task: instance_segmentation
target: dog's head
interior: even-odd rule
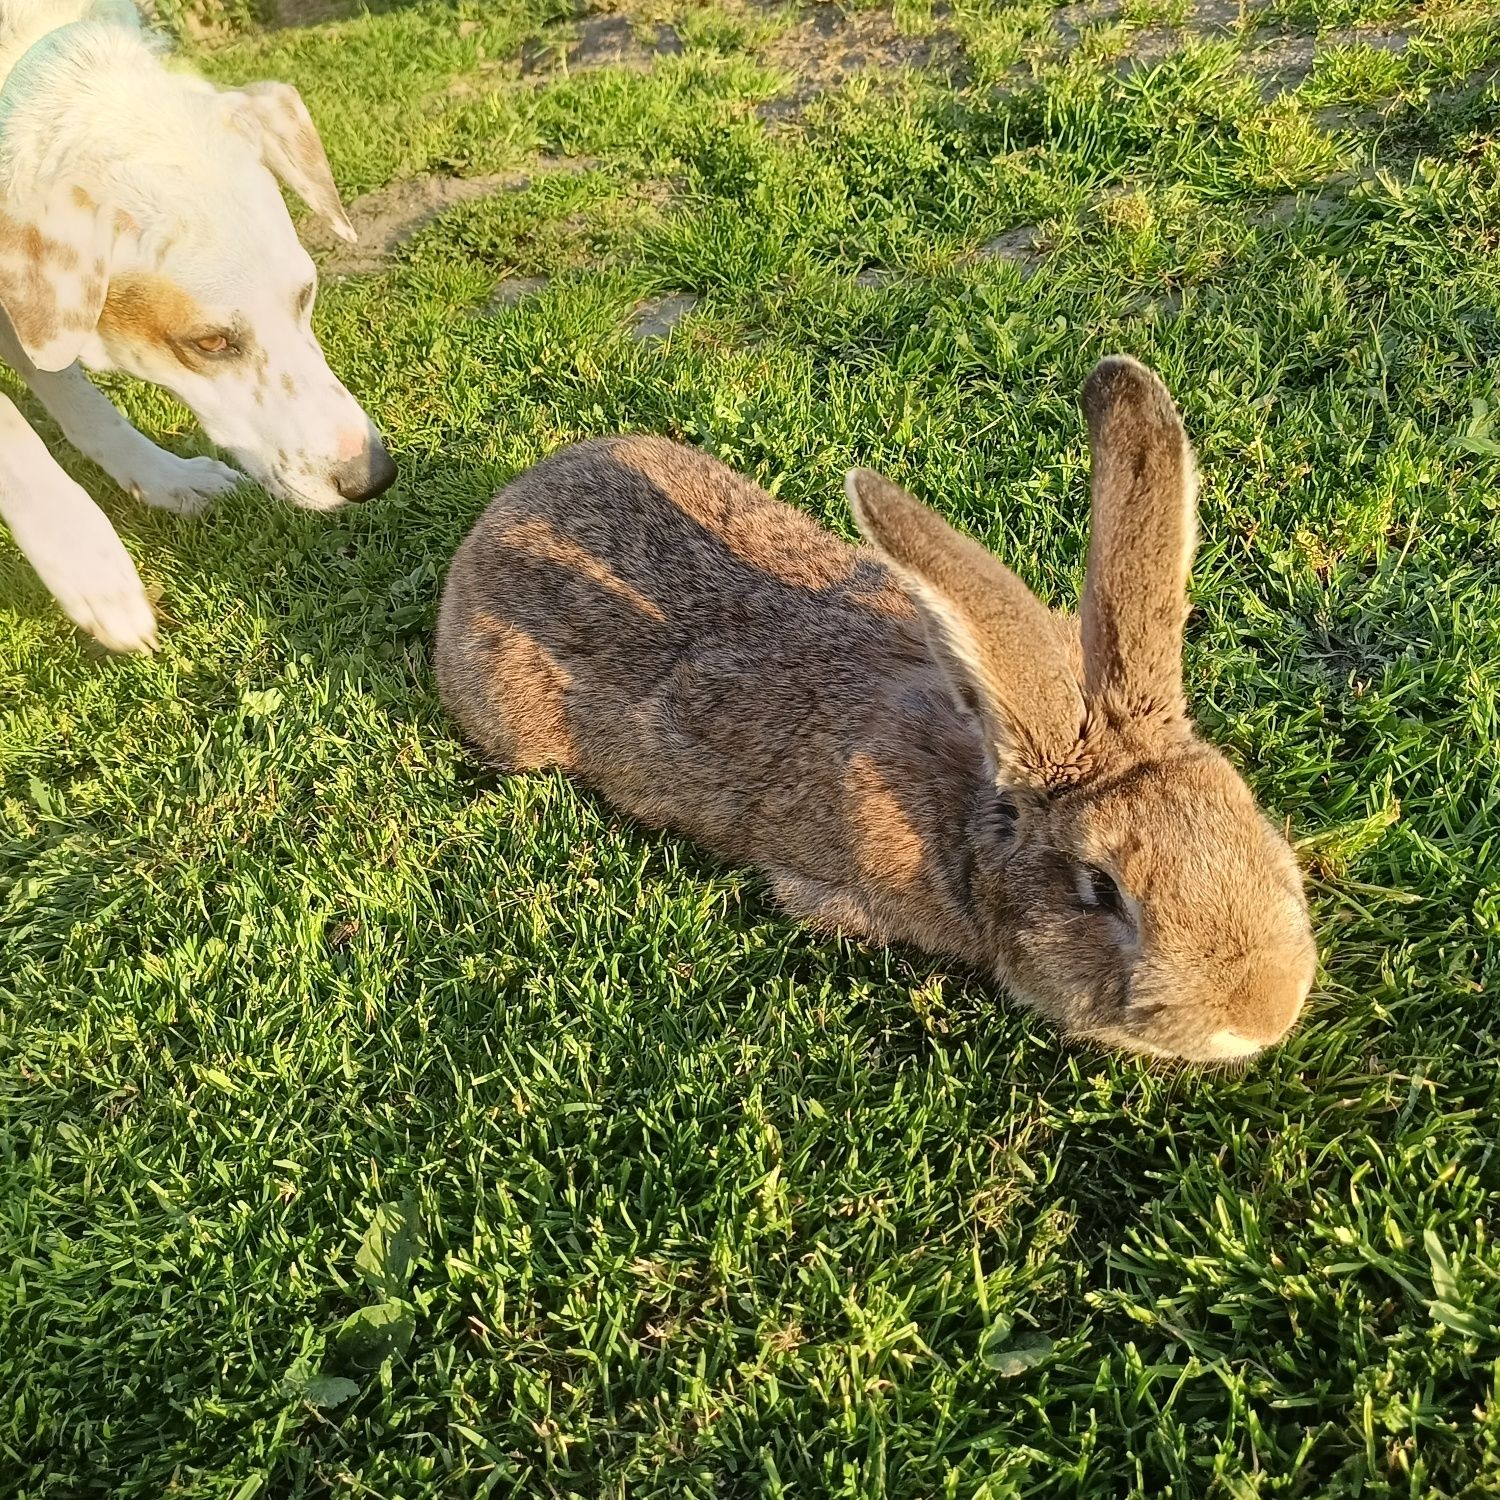
[[[163,119],[137,143],[107,142],[85,152],[38,151],[31,172],[13,173],[0,207],[0,299],[25,353],[39,369],[58,370],[79,359],[94,369],[118,369],[159,384],[188,405],[211,438],[228,451],[267,489],[303,507],[323,510],[379,494],[393,481],[396,469],[371,421],[329,367],[310,325],[317,280],[313,262],[298,240],[277,183],[289,186],[345,239],[354,239],[315,127],[298,93],[284,84],[264,83],[228,92],[157,67],[161,106],[177,133],[197,131],[197,140],[170,139]],[[134,100],[121,117],[136,118]]]

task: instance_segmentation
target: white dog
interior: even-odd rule
[[[345,239],[354,239],[315,128],[296,90],[270,82],[227,92],[164,65],[127,0],[0,0],[0,355],[16,369],[74,446],[145,503],[186,512],[242,481],[235,471],[212,459],[175,457],[136,432],[79,368],[122,370],[165,387],[192,409],[207,433],[267,489],[303,507],[322,510],[381,493],[396,470],[368,417],[330,370],[309,323],[316,285],[314,265],[296,235],[275,179],[291,187]],[[148,650],[155,645],[155,619],[133,564],[103,512],[57,464],[8,398],[0,393],[0,513],[18,545],[70,617],[112,650]]]

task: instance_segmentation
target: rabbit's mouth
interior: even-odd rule
[[[1316,955],[1309,942],[1306,954],[1288,957],[1282,947],[1242,954],[1232,968],[1209,957],[1191,965],[1154,956],[1133,967],[1117,1009],[1103,1009],[1117,999],[1113,992],[1095,996],[1097,1025],[1084,1016],[1084,1031],[1139,1053],[1207,1065],[1246,1066],[1284,1038],[1297,1024],[1314,978]]]
[[[1245,1061],[1263,1051],[1266,1044],[1227,1028],[1212,1032],[1205,1043],[1205,1055],[1198,1059],[1202,1061],[1223,1062]]]
[[[1201,1040],[1182,1037],[1158,1040],[1147,1034],[1121,1026],[1104,1026],[1088,1029],[1086,1034],[1089,1039],[1107,1047],[1124,1050],[1152,1058],[1221,1067],[1230,1070],[1245,1068],[1265,1050],[1265,1044],[1226,1029],[1214,1031]]]

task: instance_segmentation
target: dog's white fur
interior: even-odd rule
[[[383,488],[395,472],[370,420],[329,368],[309,324],[316,272],[293,227],[275,179],[285,182],[346,239],[354,238],[313,125],[295,89],[275,83],[224,91],[167,65],[126,0],[0,0],[0,350],[78,449],[144,502],[186,512],[241,482],[238,473],[215,460],[169,454],[134,430],[79,368],[122,370],[166,387],[194,412],[207,433],[267,489],[305,508],[328,509]],[[150,649],[155,643],[155,619],[133,564],[101,510],[59,467],[10,401],[0,394],[0,516],[64,611],[112,650]]]

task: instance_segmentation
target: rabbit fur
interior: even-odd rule
[[[1145,1053],[1206,1061],[1249,1057],[1282,1037],[1298,1017],[1317,965],[1299,869],[1290,849],[1226,758],[1195,735],[1183,694],[1182,649],[1196,510],[1195,458],[1166,387],[1141,363],[1116,355],[1098,364],[1082,391],[1092,458],[1092,532],[1078,617],[1048,610],[1000,560],[889,481],[854,469],[845,488],[866,547],[851,546],[704,453],[652,436],[620,436],[576,444],[541,463],[498,493],[457,552],[443,592],[435,649],[440,697],[464,733],[498,766],[564,769],[642,822],[686,833],[728,859],[758,865],[785,910],[815,925],[957,958],[985,973],[1069,1034]]]

